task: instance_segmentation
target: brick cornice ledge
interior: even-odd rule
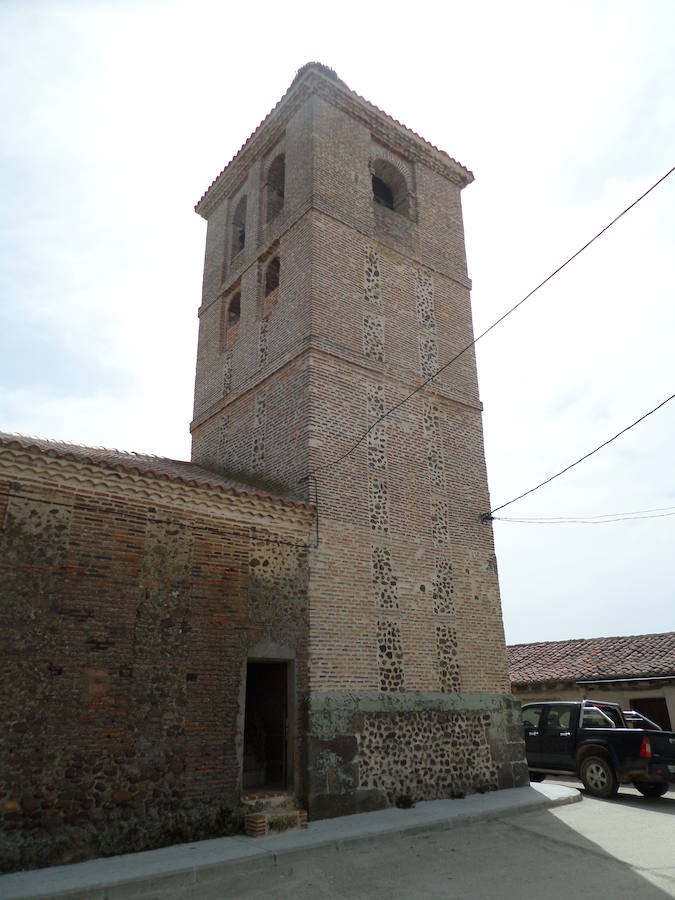
[[[214,485],[192,484],[93,463],[36,454],[29,451],[2,447],[0,451],[0,476],[21,485],[20,496],[45,486],[51,488],[57,486],[77,492],[89,493],[141,504],[149,504],[178,509],[182,512],[193,512],[247,526],[252,524],[284,532],[306,542],[308,534],[314,526],[314,509],[311,505],[231,491]]]

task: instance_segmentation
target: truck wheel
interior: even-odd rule
[[[618,792],[618,781],[610,763],[605,758],[589,756],[582,763],[580,774],[585,788],[591,795],[602,798],[611,798]]]
[[[668,784],[660,783],[641,782],[637,781],[633,783],[635,788],[647,798],[658,798],[663,796],[668,790]]]

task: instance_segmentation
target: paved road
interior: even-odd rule
[[[585,898],[620,900],[659,900],[675,896],[675,791],[658,800],[645,800],[635,790],[622,788],[616,800],[602,801],[585,796],[581,803],[430,834],[391,838],[338,851],[334,849],[316,851],[280,863],[278,868],[253,879],[249,873],[238,878],[230,874],[226,883],[203,883],[170,896],[187,900],[220,900],[224,898],[296,898],[300,900],[322,900],[326,898],[367,898],[371,900],[415,900],[449,898],[469,900],[578,900]]]

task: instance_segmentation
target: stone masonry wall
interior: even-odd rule
[[[241,786],[241,686],[248,652],[260,642],[285,647],[294,658],[298,722],[307,687],[307,551],[290,546],[299,537],[201,512],[124,495],[124,479],[109,475],[115,494],[60,483],[59,472],[40,480],[0,478],[0,677],[3,726],[0,735],[0,868],[7,869],[54,864],[218,835],[238,829]],[[299,786],[301,735],[298,728],[295,779]]]
[[[307,753],[309,768],[309,800],[313,818],[331,817],[343,813],[371,810],[393,805],[402,798],[412,801],[463,797],[467,794],[525,785],[528,781],[519,704],[510,695],[478,694],[439,695],[434,693],[394,694],[332,692],[311,694],[308,703]]]

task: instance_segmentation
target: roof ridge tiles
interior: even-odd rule
[[[211,470],[187,460],[178,460],[167,457],[133,451],[122,451],[112,448],[80,444],[13,433],[0,432],[0,447],[14,447],[60,458],[134,471],[141,475],[147,475],[198,486],[208,486],[228,491],[240,496],[248,496],[270,500],[297,507],[308,507],[312,505],[305,501],[286,496],[271,489],[262,488]]]
[[[662,677],[666,675],[675,675],[675,631],[644,634],[572,639],[514,644],[507,647],[512,683],[541,683],[555,681],[569,682],[591,677],[619,680],[623,677]]]

